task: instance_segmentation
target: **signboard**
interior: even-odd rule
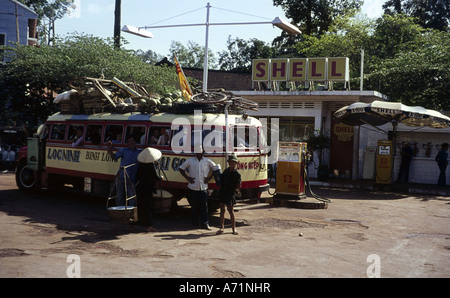
[[[308,58],[308,80],[313,81],[317,80],[322,81],[326,80],[327,68],[327,62],[328,62],[327,58]]]
[[[288,77],[288,59],[271,59],[271,81],[286,81]]]
[[[255,59],[254,61],[253,59],[252,70],[252,80],[255,81],[269,81],[270,63],[270,59]]]
[[[252,65],[252,80],[256,82],[261,81],[338,81],[349,81],[349,58],[345,57],[318,57],[316,58],[262,59],[254,59]]]
[[[289,75],[290,81],[305,81],[307,76],[307,58],[292,58],[290,59],[289,60]]]

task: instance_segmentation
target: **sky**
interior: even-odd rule
[[[130,25],[137,27],[148,26],[162,26],[206,23],[207,3],[211,4],[210,15],[210,23],[265,22],[270,22],[276,17],[286,18],[282,9],[273,5],[273,0],[144,0],[122,0],[121,15],[121,26]],[[115,0],[73,0],[76,6],[70,15],[56,21],[55,26],[57,35],[61,36],[76,32],[92,35],[104,38],[113,36]],[[151,50],[160,55],[167,56],[172,41],[178,41],[185,45],[191,40],[204,47],[205,41],[206,26],[147,29],[153,33],[154,38],[143,38],[123,32],[121,34],[129,43],[125,47],[129,49],[146,51]],[[270,43],[275,37],[280,35],[280,29],[269,24],[259,25],[239,25],[209,26],[208,48],[215,54],[226,49],[228,37],[239,38],[246,40],[254,38]],[[381,17],[383,0],[365,0],[362,11],[370,18]]]

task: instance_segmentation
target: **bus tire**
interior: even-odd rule
[[[15,174],[16,182],[17,185],[20,190],[25,191],[31,191],[36,189],[36,180],[34,175],[34,171],[28,168],[26,159],[21,159],[18,163]]]

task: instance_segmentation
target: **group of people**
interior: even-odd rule
[[[146,227],[147,231],[152,232],[157,230],[153,227],[152,206],[153,206],[152,197],[156,182],[160,181],[161,177],[156,173],[155,163],[138,162],[138,158],[141,151],[136,146],[136,140],[132,136],[127,139],[128,146],[120,149],[114,153],[112,143],[108,142],[108,153],[116,160],[121,159],[120,166],[121,170],[117,177],[116,185],[117,193],[116,205],[119,206],[125,205],[127,198],[126,194],[133,194],[134,186],[136,192],[137,202],[130,201],[130,205],[136,204],[138,212],[138,223]],[[202,148],[196,156],[186,160],[179,168],[180,174],[185,178],[188,183],[188,200],[192,210],[192,222],[193,226],[210,230],[207,199],[208,182],[213,178],[213,171],[216,165],[212,160],[204,156]],[[241,176],[236,167],[239,159],[232,153],[227,160],[229,166],[220,176],[220,189],[219,193],[220,211],[220,227],[216,234],[222,234],[224,230],[225,212],[225,207],[229,211],[232,228],[232,233],[237,234],[235,217],[233,207],[236,202],[236,197],[241,186]],[[126,183],[126,179],[129,179],[131,183]]]
[[[402,145],[401,154],[401,162],[397,182],[408,182],[409,178],[409,170],[411,161],[414,154],[413,148],[407,143]],[[444,142],[441,146],[439,151],[435,157],[435,161],[436,161],[440,171],[438,179],[437,185],[441,187],[446,187],[446,171],[448,164],[448,152],[449,144]]]

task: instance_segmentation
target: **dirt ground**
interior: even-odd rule
[[[213,277],[255,278],[338,277],[450,277],[450,197],[416,195],[335,188],[314,187],[313,191],[320,196],[331,200],[327,209],[297,209],[260,204],[256,205],[238,204],[236,213],[239,235],[232,235],[228,219],[224,235],[216,235],[219,213],[210,214],[211,231],[192,228],[190,224],[190,208],[184,199],[174,213],[155,216],[155,226],[159,232],[146,233],[139,227],[110,221],[106,212],[104,199],[65,191],[30,193],[21,192],[16,187],[13,174],[1,174],[0,182],[0,277],[53,277],[60,278],[78,276],[86,278],[97,277],[182,277],[208,278]]]

